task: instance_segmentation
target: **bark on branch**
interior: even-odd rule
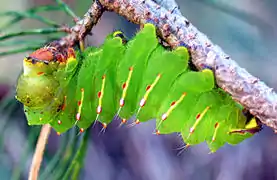
[[[192,25],[186,18],[182,16],[173,0],[96,0],[95,1],[92,6],[81,21],[74,28],[73,26],[74,33],[64,38],[62,43],[75,42],[86,35],[101,16],[104,8],[106,10],[115,12],[124,17],[131,22],[142,25],[148,22],[152,23],[157,27],[159,35],[173,48],[180,45],[185,45],[188,47],[192,57],[192,61],[196,67],[200,70],[208,66],[212,68],[215,74],[216,80],[218,85],[227,92],[230,93],[234,100],[240,103],[265,124],[273,129],[277,132],[277,95],[271,88],[257,78],[253,76],[244,69],[238,66],[238,64],[218,46],[212,43],[209,38]],[[86,24],[83,26],[79,25],[81,24]]]

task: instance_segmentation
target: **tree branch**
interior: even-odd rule
[[[37,180],[38,178],[40,168],[43,158],[43,156],[46,144],[47,144],[48,138],[50,134],[51,130],[51,126],[48,124],[47,124],[43,126],[42,127],[39,137],[36,147],[36,149],[33,158],[29,174],[29,180]]]
[[[238,64],[227,55],[223,51],[220,47],[214,44],[201,32],[196,28],[184,17],[173,13],[158,5],[150,0],[113,0],[99,0],[104,7],[110,11],[114,11],[123,16],[132,22],[138,24],[143,24],[149,22],[154,23],[163,39],[173,47],[181,45],[185,45],[188,47],[192,57],[192,61],[196,67],[200,70],[207,67],[211,67],[213,69],[217,83],[222,89],[231,94],[234,100],[242,104],[245,108],[249,109],[250,113],[257,117],[265,124],[277,131],[277,96],[274,91],[257,78],[253,76],[244,69],[238,66]]]
[[[248,73],[245,69],[239,67],[237,63],[218,46],[212,43],[209,38],[192,25],[188,20],[175,10],[174,0],[168,0],[164,1],[160,0],[155,0],[155,3],[151,0],[95,0],[95,1],[82,20],[78,21],[77,25],[72,28],[73,32],[60,41],[61,44],[72,44],[83,38],[90,32],[93,25],[97,23],[103,12],[103,6],[106,10],[115,12],[134,23],[142,25],[148,22],[152,23],[157,27],[159,35],[173,48],[180,45],[185,45],[189,49],[194,65],[200,70],[208,67],[213,69],[218,86],[227,92],[238,102],[250,111],[250,113],[259,118],[263,123],[272,128],[277,132],[277,96],[274,91],[257,78]]]
[[[176,4],[175,0],[152,0],[162,7],[171,12],[171,14],[173,14],[182,15],[179,9],[179,7],[177,3]]]

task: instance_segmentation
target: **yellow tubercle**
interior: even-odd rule
[[[258,125],[256,120],[254,116],[246,125],[245,127],[246,129],[250,129],[258,127],[260,125]]]

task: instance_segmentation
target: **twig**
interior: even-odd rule
[[[44,125],[43,125],[40,133],[38,141],[36,147],[32,162],[29,174],[29,180],[37,180],[38,178],[40,167],[40,166],[42,162],[44,152],[46,144],[47,144],[49,135],[50,135],[51,130],[51,126],[48,124]]]
[[[230,58],[221,48],[210,41],[206,35],[205,35],[192,25],[185,17],[174,14],[150,0],[98,0],[107,10],[115,12],[132,22],[138,24],[144,24],[148,22],[155,24],[162,38],[173,47],[181,45],[185,45],[188,47],[192,57],[192,61],[196,67],[200,70],[206,67],[210,67],[214,70],[216,79],[218,85],[227,92],[230,93],[234,100],[240,103],[250,111],[254,115],[260,119],[265,124],[277,131],[277,96],[274,91],[257,78],[248,73],[245,69],[239,67],[237,63]]]

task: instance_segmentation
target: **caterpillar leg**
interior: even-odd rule
[[[121,126],[127,123],[127,119],[123,118],[120,123],[118,127],[118,128],[123,127]]]
[[[251,119],[246,122],[245,128],[241,129],[233,129],[227,133],[231,134],[235,133],[242,134],[249,133],[254,134],[262,130],[262,126],[260,122],[257,118],[253,117]]]
[[[127,126],[129,128],[134,126],[140,124],[140,120],[138,119],[136,119],[136,120]]]
[[[99,137],[100,135],[105,133],[107,128],[107,123],[102,123],[102,127],[103,126],[99,133],[98,134]]]
[[[175,149],[176,150],[180,150],[177,154],[177,156],[179,156],[186,150],[190,147],[190,144],[187,143],[187,144]]]
[[[78,133],[77,136],[81,135],[84,131],[84,129],[82,128],[80,128]]]

